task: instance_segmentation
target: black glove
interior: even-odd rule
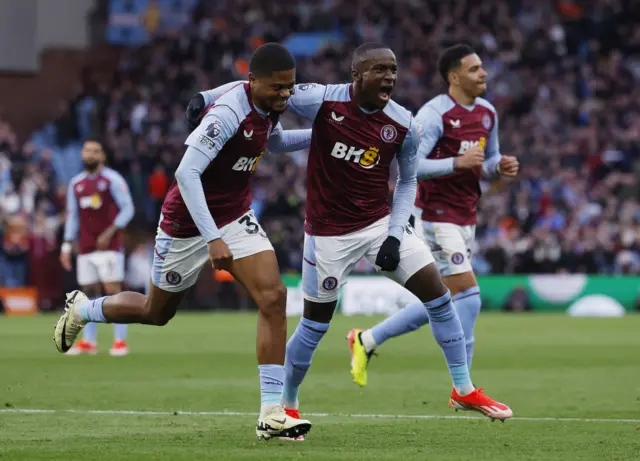
[[[400,253],[399,255],[400,241],[396,238],[389,235],[383,243],[376,258],[375,264],[381,268],[381,270],[390,272],[396,270],[400,261]]]
[[[205,108],[205,102],[204,98],[202,94],[198,93],[191,99],[188,105],[185,113],[188,124],[191,132],[198,127]]]

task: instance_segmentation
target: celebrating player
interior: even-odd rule
[[[271,243],[251,210],[251,178],[266,148],[273,152],[295,151],[309,146],[311,130],[283,131],[278,121],[280,113],[285,109],[295,83],[295,61],[285,47],[270,42],[256,50],[250,61],[249,82],[225,86],[222,91],[214,91],[217,98],[185,143],[188,147],[175,174],[176,178],[165,199],[156,240],[151,289],[148,296],[129,291],[90,302],[83,292],[76,291],[68,294],[66,310],[56,326],[54,339],[59,350],[65,353],[88,321],[165,325],[174,315],[188,288],[194,285],[202,267],[209,260],[214,268],[227,270],[247,289],[259,308],[257,343],[261,393],[261,409],[256,431],[259,440],[280,436],[294,438],[307,432],[311,426],[310,422],[287,416],[280,403],[285,374],[284,366],[286,335],[286,290],[280,278],[278,265]]]
[[[134,206],[127,184],[120,174],[113,170],[104,166],[105,156],[102,146],[98,141],[92,139],[85,141],[81,154],[85,170],[71,180],[67,193],[67,215],[60,261],[66,271],[72,271],[71,256],[73,243],[79,234],[79,254],[77,258],[77,281],[83,291],[91,298],[98,298],[102,292],[110,296],[121,291],[125,265],[122,229],[126,227],[134,215]],[[83,339],[67,352],[68,355],[93,354],[97,353],[96,338],[97,323],[89,323],[84,330]],[[114,324],[115,339],[109,353],[113,356],[124,356],[129,352],[126,340],[127,325]]]
[[[450,399],[467,408],[487,408],[489,416],[501,419],[511,417],[512,413],[508,407],[491,399],[473,386],[468,370],[463,330],[452,303],[450,292],[443,283],[428,248],[407,225],[417,190],[416,175],[418,129],[411,113],[390,99],[397,77],[397,63],[394,53],[384,45],[368,42],[355,50],[352,65],[353,83],[336,85],[303,84],[298,86],[288,105],[290,111],[313,121],[313,132],[307,171],[307,196],[303,271],[304,315],[287,345],[286,375],[283,402],[289,414],[297,416],[299,407],[298,390],[311,364],[313,353],[329,327],[338,297],[338,290],[358,261],[364,256],[381,271],[404,286],[420,299],[429,318],[434,337],[442,349],[454,384]],[[392,210],[388,204],[388,179],[392,160],[398,157],[399,175]],[[355,361],[367,361],[366,355],[353,355]]]
[[[474,346],[474,328],[481,305],[478,285],[471,266],[472,245],[475,231],[477,201],[481,195],[479,177],[516,176],[519,168],[517,158],[499,154],[498,119],[494,107],[480,96],[486,92],[486,73],[477,54],[467,45],[455,45],[444,52],[439,63],[439,71],[449,87],[448,94],[439,95],[423,106],[416,117],[420,126],[420,135],[418,176],[421,180],[416,202],[418,212],[415,218],[416,231],[421,232],[430,246],[444,283],[450,290],[464,331],[468,367],[471,368]],[[349,333],[353,357],[352,372],[358,384],[365,385],[367,360],[376,348],[388,339],[417,329],[430,321],[428,313],[420,303],[408,306],[379,324],[365,331],[355,329]],[[458,409],[469,409],[463,404],[451,398],[450,405]],[[481,408],[482,412],[491,416],[490,412]]]

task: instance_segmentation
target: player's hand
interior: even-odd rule
[[[208,243],[208,248],[209,258],[213,268],[221,270],[229,270],[233,259],[233,255],[225,242],[220,237]]]
[[[188,105],[185,113],[188,124],[190,131],[192,131],[197,128],[200,122],[202,114],[205,108],[205,102],[204,98],[202,94],[198,93],[191,99]]]
[[[472,169],[477,167],[481,167],[485,158],[483,149],[478,146],[469,148],[462,156],[455,157],[454,161],[454,165],[455,169]]]
[[[113,237],[113,233],[108,229],[107,230],[100,234],[96,242],[96,249],[99,251],[104,251],[108,249],[111,243],[111,241]]]
[[[518,175],[519,169],[519,162],[517,158],[513,156],[502,156],[498,166],[498,173],[502,176],[510,177],[514,177]]]
[[[71,253],[72,252],[61,252],[60,255],[59,259],[62,266],[68,273],[72,270]]]
[[[381,270],[390,272],[396,270],[400,261],[400,254],[399,250],[400,246],[400,241],[396,238],[392,236],[388,236],[386,240],[383,243],[376,258],[375,264],[381,268]]]

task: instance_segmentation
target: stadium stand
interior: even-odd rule
[[[552,2],[490,0],[479,3],[468,0],[440,2],[377,0],[354,2],[295,0],[217,0],[212,2],[112,0],[106,40],[123,47],[115,73],[106,80],[86,82],[76,97],[61,106],[59,114],[21,144],[11,125],[0,120],[0,204],[2,219],[2,250],[0,254],[0,285],[15,286],[36,283],[46,299],[55,299],[64,285],[58,259],[66,182],[80,170],[79,145],[90,133],[99,133],[108,146],[111,166],[126,176],[138,211],[131,230],[154,233],[160,203],[182,154],[187,128],[183,115],[186,103],[195,92],[245,77],[249,53],[263,42],[276,40],[288,43],[298,59],[298,81],[329,83],[349,80],[350,52],[361,42],[375,40],[390,44],[400,60],[400,83],[394,98],[414,111],[444,88],[434,66],[441,48],[465,40],[477,47],[490,75],[488,97],[499,110],[502,152],[515,154],[523,165],[519,182],[486,184],[480,210],[474,266],[478,273],[538,273],[575,272],[610,274],[640,274],[640,66],[640,30],[633,26],[640,17],[640,3],[629,0],[593,1],[588,9],[571,0]],[[299,272],[301,265],[305,191],[304,186],[305,152],[266,157],[256,174],[254,207],[273,243],[283,272]],[[287,115],[285,126],[303,126],[301,121]],[[148,250],[148,242],[135,250],[136,256]]]

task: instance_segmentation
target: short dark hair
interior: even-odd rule
[[[463,58],[470,55],[475,54],[475,50],[471,46],[464,44],[457,44],[444,50],[439,59],[438,64],[439,73],[447,85],[449,84],[448,77],[449,72],[459,67]]]
[[[356,69],[361,61],[365,57],[366,53],[372,50],[385,49],[390,49],[388,46],[378,42],[368,42],[361,45],[355,49],[352,55],[352,69]]]
[[[249,71],[256,76],[268,76],[275,72],[294,69],[296,67],[295,60],[287,48],[280,44],[275,42],[271,42],[263,45],[256,49],[251,58],[249,64]]]
[[[93,142],[99,144],[102,150],[104,150],[104,145],[102,141],[99,137],[95,136],[89,136],[82,142],[86,143],[89,142]]]

